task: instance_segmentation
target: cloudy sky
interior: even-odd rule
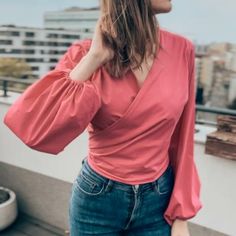
[[[236,43],[236,27],[234,22],[236,10],[236,0],[230,0],[172,0],[172,11],[167,14],[163,14],[157,15],[161,26],[170,30],[187,36],[199,43],[222,42],[224,41],[229,42]],[[97,0],[0,0],[0,24],[16,24],[22,26],[30,26],[43,27],[43,13],[46,11],[62,10],[69,7],[73,6],[90,7],[99,5]]]

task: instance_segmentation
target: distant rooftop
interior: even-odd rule
[[[0,24],[0,28],[3,27],[11,28],[22,29],[37,30],[42,30],[57,31],[61,30],[70,32],[74,32],[74,29],[62,28],[64,27],[58,28],[53,28],[43,27],[27,26],[23,26],[12,24]]]
[[[62,11],[68,11],[66,12],[70,11],[68,12],[75,11],[88,11],[95,10],[99,10],[99,7],[85,8],[78,7],[72,6],[74,7],[67,8]]]

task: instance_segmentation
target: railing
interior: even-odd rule
[[[204,113],[208,113],[216,115],[220,114],[221,115],[227,115],[236,116],[236,110],[226,108],[212,107],[208,107],[203,105],[197,104],[196,105],[196,109],[197,115],[198,117],[198,113],[202,112]],[[205,120],[206,119],[200,119],[196,118],[196,123],[201,124],[206,124],[214,126],[216,126],[217,121],[210,121],[209,119]]]
[[[236,116],[236,110],[224,108],[214,107],[207,107],[203,105],[197,104],[196,105],[196,114],[197,112],[196,119],[196,123],[201,124],[206,124],[214,126],[216,125],[216,122],[215,121],[211,121],[208,119],[206,120],[197,118],[198,116],[198,112],[208,113],[217,115],[218,114],[225,115],[229,115]],[[9,81],[10,82],[14,82],[14,83],[31,85],[32,84],[38,80],[32,79],[16,79],[8,77],[0,77],[0,82],[2,82],[3,97],[8,97],[7,92],[10,91],[16,92],[20,92],[20,93],[24,91],[24,89],[14,88],[8,86]]]
[[[11,87],[7,84],[9,84],[9,82],[14,82],[16,84],[24,84],[29,85],[33,84],[36,80],[30,79],[19,79],[7,77],[0,77],[0,81],[2,85],[3,95],[1,96],[6,97],[8,97],[7,92],[10,91],[15,92],[19,92],[19,93],[24,91],[24,89],[17,88]]]

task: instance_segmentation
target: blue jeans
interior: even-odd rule
[[[170,164],[165,171],[158,179],[153,182],[137,185],[131,185],[111,180],[95,172],[89,165],[86,157],[82,162],[82,167],[72,186],[72,192],[69,204],[69,214],[70,236],[84,236],[88,235],[113,236],[123,235],[130,236],[171,236],[171,227],[164,218],[163,214],[168,205],[174,182],[174,176],[172,168]]]

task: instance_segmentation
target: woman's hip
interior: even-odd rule
[[[87,233],[97,232],[97,236],[99,232],[104,233],[113,230],[117,232],[120,230],[135,230],[135,228],[143,227],[153,225],[159,227],[169,227],[168,223],[164,219],[163,214],[168,204],[174,184],[174,177],[172,167],[169,165],[162,175],[156,180],[152,182],[143,184],[136,186],[118,182],[107,178],[97,173],[90,167],[86,157],[83,161],[81,170],[75,180],[72,187],[72,192],[70,200],[69,211],[70,222],[71,228],[78,228],[84,232],[91,231]]]

